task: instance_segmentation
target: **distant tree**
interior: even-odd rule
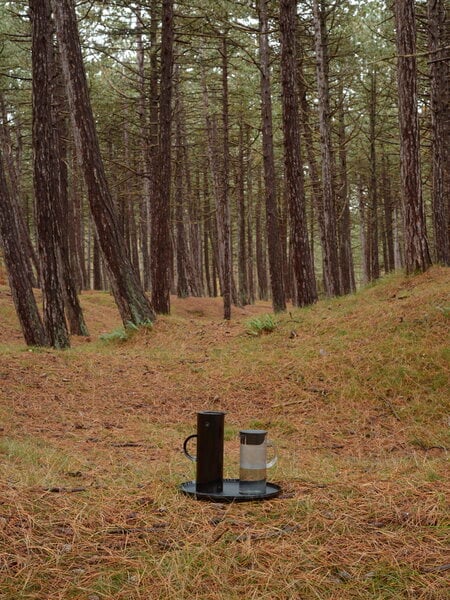
[[[398,95],[400,136],[401,187],[404,216],[405,242],[405,267],[408,274],[418,271],[424,271],[431,265],[431,261],[426,234],[421,179],[419,130],[417,100],[416,32],[416,25],[414,5],[414,0],[395,0],[394,7],[396,34]]]
[[[79,141],[80,151],[91,211],[95,222],[99,240],[108,271],[114,296],[124,324],[131,322],[137,324],[155,319],[155,313],[141,286],[137,275],[132,266],[119,226],[105,172],[96,131],[82,55],[73,0],[52,0],[59,49],[76,139]]]
[[[322,162],[322,204],[321,208],[323,215],[323,256],[325,292],[330,296],[340,295],[340,285],[338,247],[334,183],[333,172],[333,155],[331,129],[330,95],[329,90],[328,39],[326,21],[325,0],[313,0],[313,15],[315,42],[319,121],[321,154]]]

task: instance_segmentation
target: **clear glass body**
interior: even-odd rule
[[[243,494],[264,494],[266,490],[266,474],[267,468],[273,466],[277,459],[276,455],[268,464],[267,459],[267,448],[272,445],[267,442],[267,432],[258,430],[240,431],[240,437],[241,441],[240,448],[240,467],[239,492]]]

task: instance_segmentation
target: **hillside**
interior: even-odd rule
[[[277,318],[272,333],[254,334],[271,305],[265,303],[234,310],[231,323],[221,321],[221,299],[173,299],[173,314],[120,342],[120,318],[109,293],[83,293],[82,302],[91,337],[74,339],[70,351],[25,348],[7,286],[0,288],[0,598],[102,599],[199,598],[231,600],[244,597],[261,599],[322,598],[445,598],[449,564],[445,551],[448,479],[450,275],[449,269],[436,267],[411,279],[394,274],[353,296],[323,301],[308,309],[295,309]],[[196,412],[207,409],[226,410],[225,476],[237,477],[239,428],[267,428],[281,456],[269,479],[283,486],[281,498],[267,502],[224,505],[197,502],[178,493],[177,485],[194,477],[194,468],[181,453],[182,440],[195,430]],[[248,323],[257,318],[253,331]]]

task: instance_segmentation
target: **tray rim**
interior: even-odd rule
[[[282,490],[280,486],[271,482],[267,482],[265,486],[270,486],[272,489],[264,494],[259,493],[254,495],[240,494],[227,494],[223,492],[218,493],[210,492],[198,492],[195,488],[191,490],[184,487],[190,485],[195,486],[196,482],[195,480],[190,480],[184,482],[178,486],[179,491],[184,494],[199,500],[208,500],[214,502],[221,502],[225,503],[257,501],[272,499],[278,496]],[[240,479],[236,478],[227,479],[223,479],[223,483],[238,483]]]

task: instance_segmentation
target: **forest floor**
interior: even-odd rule
[[[291,310],[277,318],[273,332],[255,336],[248,322],[272,311],[268,302],[234,310],[231,322],[222,321],[221,299],[173,299],[173,315],[159,318],[153,328],[140,330],[121,341],[119,316],[109,293],[82,293],[82,302],[91,337],[73,339],[70,350],[29,349],[23,343],[7,284],[0,285],[0,597],[4,599],[149,600],[156,599],[260,600],[382,598],[447,599],[450,570],[448,541],[449,364],[450,270],[436,267],[422,275],[406,278],[397,273],[349,297],[321,301],[312,308]],[[280,498],[262,502],[219,504],[196,501],[178,492],[180,483],[194,478],[194,466],[182,454],[183,439],[195,431],[197,410],[225,410],[225,477],[238,477],[239,429],[266,428],[278,447],[279,461],[268,478],[282,487]]]

